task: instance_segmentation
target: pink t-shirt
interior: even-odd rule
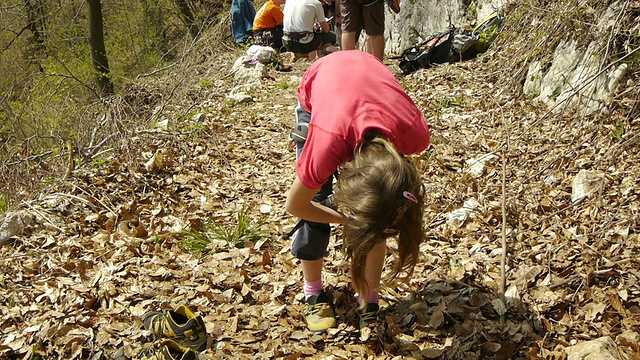
[[[311,117],[307,139],[296,166],[297,175],[304,186],[314,189],[321,187],[338,167],[353,158],[353,151],[368,130],[376,129],[385,135],[401,153],[412,154],[420,152],[429,146],[430,133],[427,124],[419,110],[394,76],[381,61],[371,55],[358,50],[335,52],[314,62],[305,73],[297,90],[298,99],[302,107],[311,113]]]

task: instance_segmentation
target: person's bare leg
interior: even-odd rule
[[[386,241],[375,245],[369,253],[365,262],[365,278],[370,292],[379,290],[382,272],[384,265],[384,261],[386,253]],[[359,294],[360,298],[368,299],[368,294]]]
[[[343,30],[342,35],[342,50],[355,50],[356,48],[356,32],[344,32]]]
[[[305,280],[310,282],[319,280],[321,278],[323,266],[323,258],[317,260],[301,260],[302,269],[303,273],[303,276]]]
[[[383,62],[384,56],[385,40],[383,35],[378,35],[376,36],[368,36],[367,43],[368,47],[366,51],[375,56]]]
[[[336,46],[342,49],[342,23],[341,4],[340,0],[334,0],[335,2],[335,13],[340,15],[340,18],[334,18],[334,21],[337,38]]]

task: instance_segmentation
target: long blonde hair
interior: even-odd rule
[[[393,235],[398,234],[398,258],[393,267],[390,278],[395,280],[402,271],[407,271],[407,276],[411,275],[419,257],[419,246],[424,237],[422,226],[423,202],[423,186],[418,172],[412,162],[397,151],[393,145],[385,138],[376,133],[373,138],[364,141],[356,147],[353,160],[343,165],[335,188],[335,200],[340,210],[349,217],[349,222],[344,227],[343,233],[346,253],[351,259],[351,277],[355,289],[360,295],[360,306],[365,307],[369,288],[365,276],[365,264],[367,256],[373,247]]]

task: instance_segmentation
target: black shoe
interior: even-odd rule
[[[283,72],[288,72],[292,71],[292,67],[290,66],[280,65],[282,64],[278,63],[275,68],[276,71]]]
[[[125,348],[123,347],[118,350],[114,356],[115,360],[197,360],[197,353],[193,350],[187,347],[182,346],[170,339],[165,339],[155,343],[151,346],[137,349],[132,356],[127,356]]]
[[[362,311],[358,311],[359,319],[359,328],[361,329],[367,327],[371,324],[375,324],[377,322],[378,318],[379,305],[374,303],[368,303],[366,310]]]
[[[158,339],[167,338],[177,341],[180,345],[185,346],[197,351],[202,351],[206,349],[207,343],[207,336],[205,324],[201,316],[197,316],[187,307],[183,305],[174,310],[159,312],[149,312],[143,315],[142,319],[145,329],[150,330],[153,335]]]

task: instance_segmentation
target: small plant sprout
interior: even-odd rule
[[[609,134],[611,138],[615,141],[620,141],[625,133],[625,129],[624,124],[620,123],[617,124],[612,126]]]

